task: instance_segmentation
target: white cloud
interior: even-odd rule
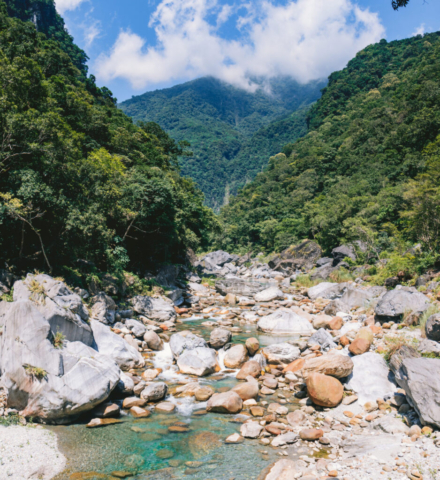
[[[245,88],[252,88],[251,76],[273,77],[280,75],[289,75],[302,82],[324,77],[333,71],[344,67],[349,59],[367,45],[383,38],[385,31],[377,15],[366,9],[362,9],[350,0],[288,0],[282,5],[277,5],[268,0],[255,0],[251,3],[236,4],[241,14],[235,18],[240,40],[230,40],[220,37],[217,26],[230,17],[232,11],[223,9],[218,0],[162,0],[150,20],[149,26],[154,29],[157,39],[156,46],[146,45],[146,41],[138,35],[127,30],[121,31],[109,54],[100,56],[96,65],[99,78],[105,81],[120,78],[128,80],[134,88],[141,89],[172,80],[190,79],[205,75],[211,75]]]
[[[70,10],[74,10],[82,3],[87,0],[55,0],[57,11],[61,14],[62,14],[66,11]]]
[[[102,31],[101,23],[98,21],[94,21],[94,22],[84,27],[84,36],[85,44],[87,48],[91,46],[95,39],[100,37],[99,36],[101,35]]]
[[[425,25],[423,22],[412,34],[412,36],[423,35],[424,35],[425,31]]]

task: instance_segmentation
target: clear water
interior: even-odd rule
[[[196,414],[206,407],[206,403],[199,403],[188,397],[178,398],[172,394],[177,383],[190,377],[177,373],[177,367],[172,364],[171,353],[168,347],[149,359],[149,363],[164,370],[159,378],[169,385],[170,394],[165,400],[175,403],[177,408],[173,414],[153,413],[148,419],[135,419],[129,415],[122,415],[122,423],[88,430],[85,426],[89,418],[83,422],[67,426],[48,427],[58,434],[60,448],[68,460],[67,469],[55,480],[111,480],[113,471],[126,471],[131,479],[176,479],[189,477],[196,480],[247,480],[256,479],[263,469],[279,458],[275,450],[254,440],[247,439],[243,444],[226,445],[224,441],[227,436],[239,432],[240,422],[248,418],[249,413],[245,410],[244,415]],[[274,337],[262,334],[254,326],[243,325],[243,332],[233,334],[233,343],[244,343],[249,336],[258,338],[261,346],[286,341],[297,337]],[[207,378],[199,379],[200,383],[209,384],[217,391],[229,390],[237,383],[235,372],[227,371]],[[178,330],[193,329],[208,339],[213,328],[200,326],[204,319],[193,319],[178,325]],[[170,433],[168,427],[176,424],[188,426],[188,431],[183,433]],[[264,398],[269,402],[279,400],[274,396]],[[289,409],[294,410],[298,405],[288,404]],[[220,363],[222,363],[222,352],[220,352]]]

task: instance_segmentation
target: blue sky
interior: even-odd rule
[[[109,87],[120,101],[149,90],[166,87],[205,75],[212,75],[251,91],[255,86],[250,78],[289,75],[302,82],[324,77],[333,71],[342,68],[355,53],[369,44],[385,38],[389,41],[440,30],[440,0],[411,0],[409,6],[396,12],[391,9],[391,0],[246,0],[57,0],[57,6],[77,44],[90,56],[89,69],[97,78],[97,84]]]

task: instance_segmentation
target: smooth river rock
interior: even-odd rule
[[[248,352],[246,348],[243,344],[236,344],[227,350],[224,359],[224,365],[228,368],[233,369],[237,369],[242,367],[244,363],[248,360]]]
[[[208,412],[227,413],[235,414],[240,412],[242,410],[243,402],[239,395],[236,392],[230,391],[227,392],[214,394],[209,400],[206,408]]]
[[[310,322],[305,318],[286,308],[281,308],[271,314],[261,318],[258,322],[257,326],[258,330],[276,335],[288,334],[289,335],[308,335],[313,334],[314,330]]]
[[[182,373],[200,376],[205,376],[220,371],[220,367],[218,363],[215,350],[204,347],[198,347],[191,350],[187,350],[178,357],[177,364]]]
[[[262,354],[266,359],[268,363],[273,364],[289,364],[299,357],[301,353],[298,347],[292,345],[288,343],[279,343],[270,345],[262,349]]]

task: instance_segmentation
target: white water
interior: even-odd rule
[[[164,342],[164,349],[160,351],[156,352],[154,357],[152,360],[155,368],[161,368],[162,372],[159,376],[159,378],[165,381],[172,381],[176,382],[188,379],[185,375],[178,373],[178,366],[173,364],[173,357],[169,343]]]
[[[183,416],[190,417],[195,410],[205,409],[207,405],[207,402],[196,402],[195,397],[181,397],[177,398],[172,395],[166,396],[166,401],[176,405],[176,409],[179,414]]]

